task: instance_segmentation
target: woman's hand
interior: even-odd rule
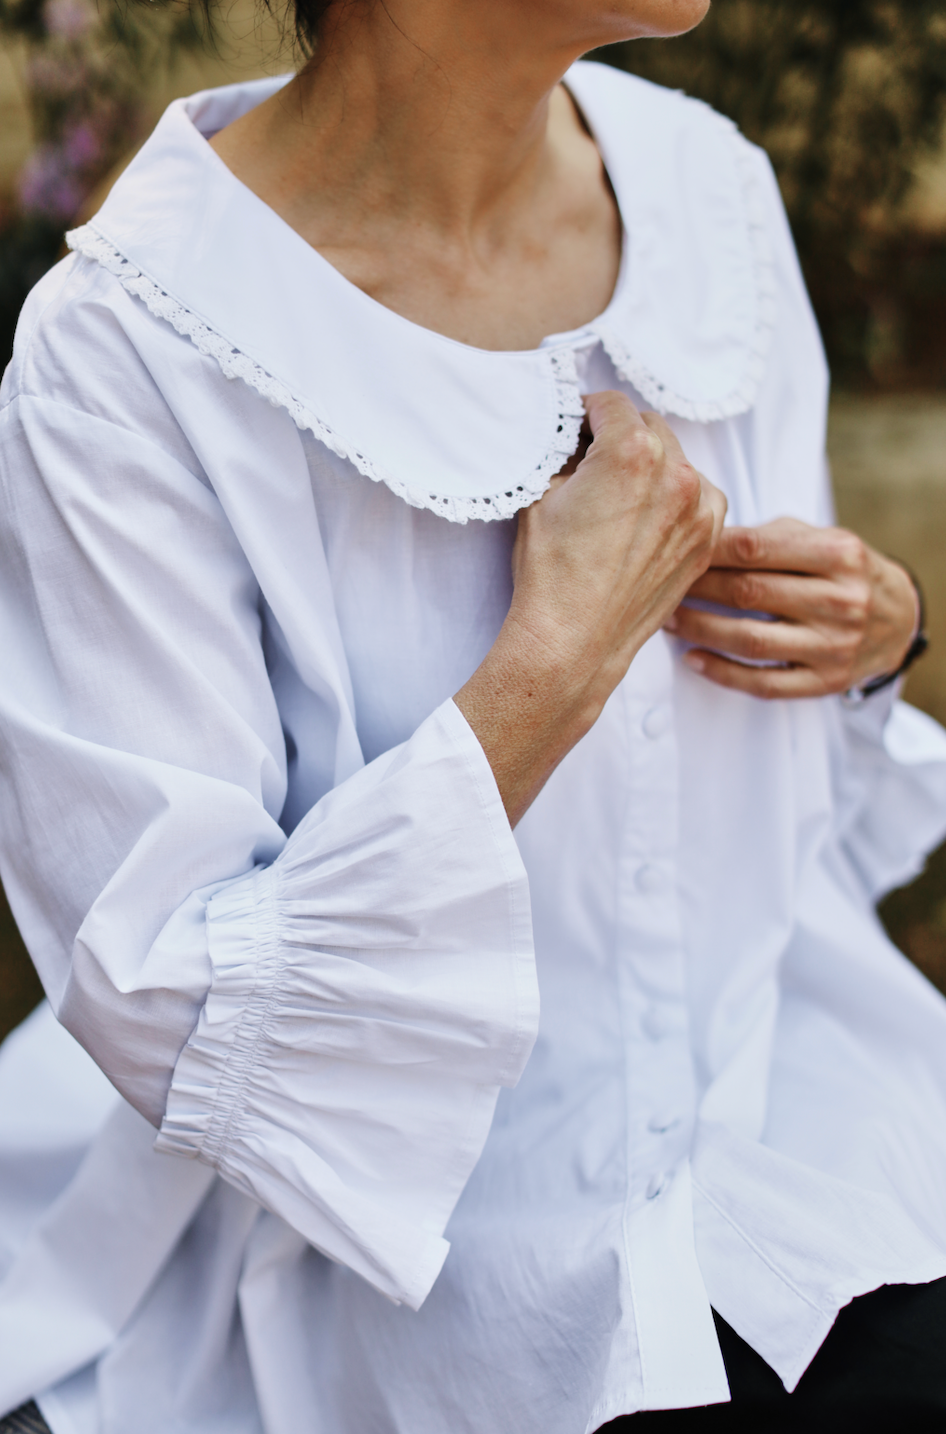
[[[710,561],[721,531],[726,505],[724,496],[689,464],[670,428],[655,414],[641,415],[626,396],[606,391],[586,398],[592,442],[570,476],[560,477],[542,499],[521,513],[513,558],[514,594],[509,614],[489,655],[455,699],[483,746],[513,825],[520,818],[558,763],[591,726],[643,643],[663,624]]]
[[[665,627],[694,646],[684,659],[691,667],[718,684],[764,698],[810,697],[843,692],[873,677],[897,670],[915,634],[918,613],[915,590],[907,571],[843,528],[816,528],[793,518],[781,518],[756,528],[730,528],[723,531],[709,569],[693,585],[686,596],[773,618],[725,616],[682,605]]]

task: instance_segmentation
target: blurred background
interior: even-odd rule
[[[906,697],[946,724],[946,0],[715,0],[707,20],[687,38],[616,46],[596,57],[708,101],[768,151],[778,175],[834,376],[829,444],[840,521],[914,569],[926,591],[932,649],[908,678]],[[0,0],[0,369],[7,364],[18,312],[28,290],[62,253],[64,231],[94,212],[171,98],[213,85],[291,68],[299,60],[285,32],[277,0],[208,0],[207,8],[116,0]],[[943,847],[915,883],[885,900],[880,913],[898,946],[946,992],[946,851]],[[9,913],[0,899],[0,1039],[42,995]]]

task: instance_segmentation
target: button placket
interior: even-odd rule
[[[621,867],[621,985],[623,1018],[628,1037],[626,1052],[628,1128],[628,1162],[632,1200],[654,1200],[662,1193],[685,1148],[684,1138],[695,1093],[686,1014],[682,938],[676,883],[677,813],[677,749],[673,724],[670,657],[665,650],[648,654],[646,668],[635,658],[626,687],[630,788]]]

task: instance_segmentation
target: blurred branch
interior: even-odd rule
[[[26,40],[25,84],[35,144],[18,178],[13,204],[0,215],[0,371],[7,363],[17,316],[29,290],[55,260],[61,249],[64,233],[101,181],[143,139],[149,119],[146,96],[161,68],[170,69],[180,53],[216,43],[210,0],[204,5],[175,0],[159,5],[120,0],[87,0],[0,0],[0,32]]]
[[[832,311],[841,303],[861,310],[860,347],[870,349],[870,324],[892,324],[889,294],[895,286],[899,247],[904,240],[903,207],[919,158],[941,146],[946,105],[946,0],[720,0],[716,0],[705,22],[688,36],[671,40],[636,41],[601,52],[600,58],[665,85],[686,90],[734,119],[746,135],[769,151],[778,176],[806,274],[832,349]]]
[[[685,90],[732,117],[748,137],[765,147],[773,159],[796,231],[803,235],[830,228],[852,234],[895,210],[909,185],[918,154],[939,144],[946,99],[946,3],[942,0],[794,0],[716,0],[705,22],[690,34],[679,39],[633,42],[602,52],[602,58],[658,82]]]

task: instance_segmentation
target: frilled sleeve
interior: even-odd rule
[[[838,840],[868,898],[873,901],[920,872],[926,854],[946,836],[946,733],[934,720],[896,698],[900,687],[892,685],[857,705],[835,697],[825,702],[834,808],[832,838]],[[762,151],[752,150],[750,156],[758,186],[773,269],[777,337],[768,359],[757,402],[746,421],[745,436],[754,489],[747,506],[755,521],[764,522],[789,513],[817,526],[837,522],[825,449],[829,372],[774,173]]]
[[[3,880],[55,1011],[127,1099],[160,1128],[158,1149],[204,1162],[395,1300],[420,1305],[446,1256],[443,1228],[485,1141],[499,1087],[516,1082],[535,1038],[537,1003],[526,876],[488,764],[470,728],[451,701],[432,713],[408,740],[328,791],[286,839],[278,821],[287,790],[285,742],[264,656],[259,587],[216,496],[188,457],[92,413],[8,387],[0,419],[0,610],[4,659],[0,672]]]
[[[525,879],[491,773],[464,719],[451,701],[436,711],[406,744],[383,756],[322,799],[297,828],[276,861],[215,893],[206,907],[213,980],[196,1028],[177,1065],[157,1149],[199,1157],[291,1224],[321,1250],[349,1266],[393,1298],[419,1306],[440,1269],[447,1247],[440,1234],[485,1141],[499,1087],[515,1083],[532,1046],[536,1015],[529,904]]]
[[[906,883],[922,869],[926,855],[946,837],[946,732],[931,717],[897,698],[893,686],[853,707],[838,699],[833,757],[835,783],[837,835],[869,898],[875,902],[893,888]]]

